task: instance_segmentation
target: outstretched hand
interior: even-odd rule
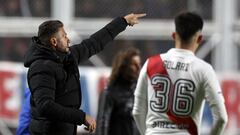
[[[147,15],[145,14],[147,13],[137,14],[132,13],[130,14],[129,14],[125,16],[124,17],[124,18],[127,22],[129,26],[132,26],[139,23],[139,18],[141,18]]]

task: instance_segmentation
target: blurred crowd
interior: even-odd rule
[[[75,0],[75,11],[74,13],[75,17],[95,17],[99,18],[104,17],[111,18],[129,13],[130,12],[143,12],[147,13],[146,19],[169,19],[173,18],[178,13],[182,11],[189,10],[189,5],[192,4],[189,0],[130,0]],[[0,18],[3,17],[51,17],[51,0],[0,0]],[[24,55],[31,39],[32,38],[10,37],[0,37],[0,60],[6,60],[22,62]],[[132,46],[137,48],[144,53],[140,54],[143,60],[150,55],[162,52],[172,47],[172,41],[157,40],[159,41],[145,40],[138,41],[132,40],[128,41],[124,40],[117,41],[113,42],[114,46],[110,46],[109,49],[117,50],[126,46]],[[196,7],[198,13],[203,16],[204,19],[212,19],[212,6],[213,0],[196,0],[197,8]],[[107,51],[108,53],[100,53],[99,56],[107,66],[111,65],[110,60],[115,55],[108,52],[116,52],[114,51]],[[91,64],[90,62],[86,62],[87,65]]]
[[[75,17],[114,17],[125,14],[131,12],[145,12],[148,14],[147,18],[159,18],[170,19],[174,17],[178,13],[182,11],[191,10],[191,6],[197,6],[193,9],[197,9],[196,13],[197,12],[205,19],[212,19],[212,6],[213,0],[195,0],[193,3],[189,0],[131,0],[75,0]],[[51,13],[50,14],[51,4],[51,0],[0,0],[0,16],[20,16],[43,17],[50,17]]]
[[[30,42],[28,38],[15,38],[9,37],[11,38],[0,38],[0,61],[9,61],[22,62],[23,60],[24,54],[26,53],[28,45]]]
[[[75,9],[75,16],[78,17],[114,17],[123,14],[121,15],[131,12],[143,12],[147,13],[147,18],[156,18],[169,19],[174,18],[175,15],[180,12],[183,11],[189,10],[190,6],[193,3],[188,2],[191,0],[136,0],[117,0],[119,1],[113,0],[76,0]],[[204,19],[210,19],[212,18],[212,14],[208,14],[212,12],[212,0],[196,0],[194,4],[198,5],[197,6],[197,12],[201,15],[202,15]]]
[[[15,17],[21,16],[26,17],[50,17],[50,10],[51,4],[50,0],[0,0],[0,16]]]

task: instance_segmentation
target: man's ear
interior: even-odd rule
[[[201,35],[199,35],[197,41],[198,45],[199,44],[202,42],[203,38],[203,36]]]
[[[57,45],[57,39],[55,37],[51,37],[50,39],[50,43],[52,47],[53,46],[56,47]]]
[[[176,40],[176,32],[173,32],[172,35],[173,40]]]

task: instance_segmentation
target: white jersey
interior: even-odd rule
[[[138,81],[135,93],[135,99],[133,111],[133,114],[138,127],[142,134],[151,135],[165,134],[182,135],[199,135],[200,126],[202,117],[205,100],[207,101],[212,111],[215,125],[212,128],[212,132],[217,135],[222,133],[227,121],[227,115],[224,103],[224,100],[218,80],[212,66],[197,57],[190,51],[182,49],[170,49],[167,53],[152,57],[148,59],[141,70]]]

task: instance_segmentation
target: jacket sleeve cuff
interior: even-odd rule
[[[84,111],[80,110],[79,111],[78,118],[79,120],[77,124],[80,125],[84,124],[85,122],[86,115]]]
[[[130,25],[126,22],[128,21],[123,17],[121,17],[124,21],[126,25]]]

